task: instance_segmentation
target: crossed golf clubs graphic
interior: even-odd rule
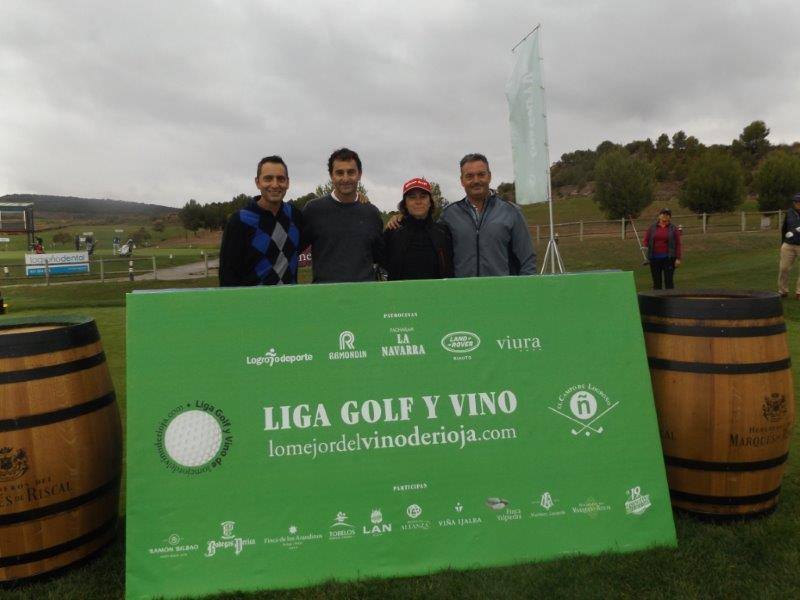
[[[585,423],[552,407],[547,407],[552,411],[573,422],[581,426],[577,429],[571,429],[571,433],[575,436],[579,435],[585,431],[585,436],[590,436],[592,432],[599,434],[603,433],[604,429],[602,425],[596,428],[591,426],[620,403],[619,402],[615,402],[590,421]]]

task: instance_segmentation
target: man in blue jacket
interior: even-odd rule
[[[535,253],[526,221],[519,207],[502,199],[490,189],[491,173],[487,159],[483,154],[467,154],[460,162],[461,174],[461,183],[466,193],[465,198],[445,208],[440,219],[451,231],[454,245],[454,268],[456,277],[523,275],[536,275]]]

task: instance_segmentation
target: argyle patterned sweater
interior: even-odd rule
[[[283,201],[276,216],[271,211],[263,210],[257,203],[259,197],[255,197],[248,205],[231,216],[224,231],[220,253],[219,281],[221,287],[292,284],[297,283],[297,273],[303,223],[302,211]]]

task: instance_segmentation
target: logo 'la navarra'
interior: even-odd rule
[[[27,456],[26,451],[22,448],[15,450],[10,447],[4,447],[0,449],[0,482],[4,482],[11,481],[20,477],[28,470]]]
[[[788,410],[785,395],[774,393],[770,396],[765,398],[762,408],[762,414],[766,420],[776,422],[784,418]]]

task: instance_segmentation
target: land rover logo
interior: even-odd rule
[[[471,332],[463,331],[448,333],[442,339],[441,343],[443,348],[447,351],[453,353],[462,354],[471,352],[479,347],[481,341],[478,335]]]

